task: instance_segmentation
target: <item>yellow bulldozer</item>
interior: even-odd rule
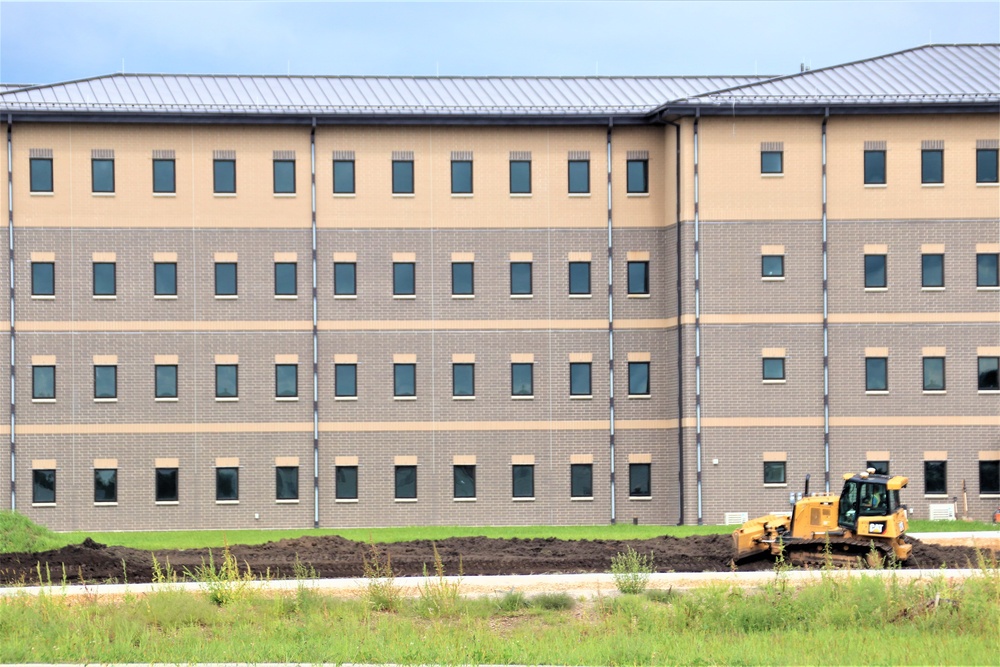
[[[904,563],[910,556],[913,546],[903,541],[908,524],[906,507],[900,503],[900,490],[907,486],[909,478],[877,474],[870,467],[865,473],[844,475],[844,485],[840,495],[809,495],[809,478],[807,474],[803,496],[794,503],[791,515],[772,514],[750,520],[733,533],[734,561],[739,563],[761,557],[782,558],[796,565],[865,565],[877,567],[889,560]]]

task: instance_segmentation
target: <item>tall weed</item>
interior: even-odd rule
[[[369,542],[369,553],[363,557],[363,575],[366,581],[363,596],[366,606],[373,611],[382,611],[395,612],[399,610],[402,598],[402,591],[396,583],[391,561],[391,556],[387,548],[383,553],[374,542]]]
[[[225,606],[235,601],[247,599],[255,589],[255,577],[247,562],[245,571],[241,569],[227,542],[224,541],[223,558],[217,567],[211,549],[207,563],[203,558],[201,565],[195,568],[194,572],[185,569],[185,575],[194,580],[201,583],[208,596],[209,600],[219,606]],[[269,571],[264,578],[271,577]]]
[[[615,585],[620,593],[635,595],[642,594],[647,588],[650,575],[653,571],[653,554],[646,555],[637,553],[631,546],[627,546],[626,551],[613,556],[611,562],[611,571]]]
[[[419,589],[419,608],[426,617],[445,617],[457,615],[463,572],[461,555],[459,561],[459,571],[457,576],[450,580],[446,577],[443,562],[435,543],[432,543],[433,555],[434,575],[429,575],[426,563],[424,567],[424,580]]]

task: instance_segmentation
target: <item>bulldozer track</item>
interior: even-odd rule
[[[879,567],[891,556],[892,551],[890,546],[860,539],[844,539],[814,538],[785,543],[783,551],[794,565],[811,565],[824,566],[830,564],[848,566]],[[873,558],[873,552],[878,555]]]

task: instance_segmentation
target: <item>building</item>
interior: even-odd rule
[[[10,457],[0,457],[3,503],[52,528],[102,530],[447,524],[719,523],[786,507],[809,473],[815,488],[839,490],[841,474],[872,466],[911,478],[905,498],[917,518],[949,508],[986,520],[1000,501],[1000,294],[996,267],[1000,250],[1000,45],[932,45],[845,65],[777,77],[435,78],[117,75],[5,90],[0,97],[8,149],[3,154],[10,262],[0,268],[11,289],[2,335],[10,346],[0,401],[10,403]]]

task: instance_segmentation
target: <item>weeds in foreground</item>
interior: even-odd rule
[[[678,594],[672,587],[665,590],[661,589],[646,590],[645,597],[652,602],[663,604],[670,604],[674,602]]]
[[[496,609],[503,613],[513,613],[530,607],[530,602],[523,592],[516,590],[512,589],[497,597],[495,601]]]
[[[384,554],[374,542],[369,542],[369,553],[363,557],[363,576],[366,581],[363,593],[363,598],[368,609],[372,611],[382,611],[395,612],[399,610],[402,598],[401,588],[396,584],[389,551],[385,549]]]
[[[615,555],[611,560],[611,571],[614,582],[619,592],[623,594],[636,595],[642,594],[647,588],[650,575],[653,571],[653,554],[646,555],[637,553],[631,546],[627,546],[626,551]]]
[[[162,585],[167,585],[176,584],[178,580],[177,574],[173,569],[168,558],[161,564],[154,553],[152,556],[152,576],[151,574],[152,583]]]
[[[548,611],[564,611],[573,609],[577,603],[568,593],[543,593],[533,596],[530,600],[532,607]]]
[[[459,556],[459,569],[457,577],[449,581],[446,575],[442,559],[437,548],[436,543],[432,543],[434,572],[433,576],[428,573],[427,564],[423,567],[424,582],[419,589],[419,602],[418,606],[427,617],[448,617],[457,614],[463,573],[462,560]]]
[[[203,558],[201,565],[195,568],[194,572],[185,569],[186,576],[202,584],[208,596],[209,600],[219,606],[225,606],[233,602],[247,599],[255,587],[255,577],[247,563],[245,571],[241,569],[227,542],[225,542],[222,561],[216,566],[213,553],[210,549],[207,563]],[[269,571],[264,577],[269,579]]]

